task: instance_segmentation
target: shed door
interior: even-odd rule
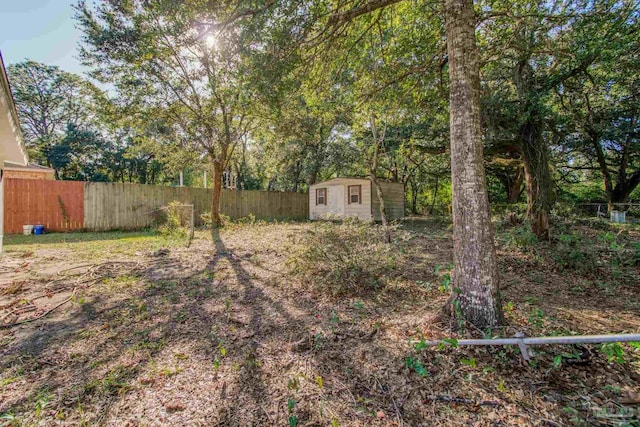
[[[330,214],[343,215],[345,211],[344,206],[344,193],[345,189],[344,185],[337,185],[328,187],[328,209]]]

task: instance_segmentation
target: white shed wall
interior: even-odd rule
[[[327,197],[330,193],[329,188],[342,187],[342,194],[344,205],[344,213],[340,216],[345,217],[357,217],[363,220],[372,220],[371,199],[371,185],[370,181],[366,179],[348,178],[337,178],[309,186],[309,207],[310,219],[321,219],[336,216],[335,212],[332,212],[332,207],[330,203],[323,205],[316,205],[316,189],[321,188],[327,188]],[[348,187],[352,185],[361,185],[361,203],[357,204],[350,204],[348,198]]]

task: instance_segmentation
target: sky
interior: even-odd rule
[[[56,65],[66,71],[81,74],[87,69],[80,64],[78,57],[77,46],[81,36],[81,32],[75,28],[74,12],[71,6],[76,0],[0,0],[0,49],[6,66],[29,59],[51,65]]]

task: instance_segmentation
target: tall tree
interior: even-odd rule
[[[220,225],[219,211],[223,172],[229,165],[229,161],[242,136],[247,132],[251,94],[248,84],[251,69],[246,60],[246,55],[252,45],[251,34],[244,31],[244,27],[223,24],[234,15],[234,4],[213,4],[196,0],[187,1],[167,0],[149,1],[135,0],[126,2],[106,2],[91,7],[85,1],[78,2],[76,19],[84,33],[81,56],[86,64],[95,66],[93,76],[101,80],[114,83],[121,97],[136,100],[146,105],[165,109],[168,118],[175,129],[176,139],[196,143],[200,150],[209,157],[213,179],[211,213],[214,225]]]
[[[445,9],[450,85],[450,111],[451,165],[453,189],[454,251],[454,274],[456,303],[463,317],[478,327],[496,326],[502,322],[502,312],[498,290],[498,277],[493,228],[491,221],[484,165],[480,111],[480,88],[479,59],[475,32],[476,20],[472,0],[446,0]]]
[[[55,66],[51,66],[32,61],[27,61],[8,66],[8,72],[26,144],[32,158],[55,169],[57,178],[60,178],[60,170],[66,157],[64,154],[67,150],[62,144],[69,126],[75,129],[86,126],[91,122],[93,113],[91,109],[92,101],[97,89],[88,82],[73,74],[66,72]]]
[[[607,46],[592,65],[579,74],[566,81],[555,93],[562,111],[566,114],[567,127],[562,139],[562,146],[571,163],[561,166],[571,170],[593,170],[600,174],[610,210],[614,203],[624,203],[640,184],[640,79],[638,72],[640,65],[640,16],[633,13],[621,22],[614,37],[607,37]],[[600,25],[597,32],[595,28],[587,28],[582,34],[592,42],[600,36]],[[615,16],[618,20],[625,13]]]
[[[479,62],[475,29],[477,20],[471,0],[446,0],[443,12],[446,27],[450,92],[450,126],[454,229],[454,305],[456,313],[478,327],[488,327],[498,325],[503,320],[498,290],[498,279],[493,227],[491,223],[484,164],[480,115],[480,87]],[[360,17],[375,21],[368,28],[375,28],[376,19],[371,19],[372,13],[379,17],[384,8],[399,2],[386,0],[371,0],[357,6],[350,5],[331,11],[327,26],[320,31],[334,36]],[[438,67],[441,63],[438,49],[432,49],[429,55],[417,55],[418,46],[412,45],[416,51],[403,47],[409,56],[420,57],[425,62],[413,72],[418,73]],[[407,11],[407,15],[396,14],[397,19],[414,16],[415,10]],[[405,2],[399,8],[410,8]],[[396,74],[396,80],[403,76]],[[424,10],[429,7],[423,4]],[[430,45],[438,45],[432,41]]]
[[[480,32],[485,62],[483,69],[483,79],[492,96],[501,99],[504,120],[502,122],[512,135],[513,143],[519,148],[524,166],[527,194],[528,218],[534,233],[541,239],[549,239],[550,211],[555,201],[554,184],[552,176],[550,147],[554,145],[560,131],[556,125],[558,112],[553,104],[554,94],[563,88],[570,79],[583,74],[607,51],[610,43],[617,43],[620,38],[620,30],[636,9],[635,3],[630,1],[612,2],[605,0],[589,2],[576,2],[565,0],[546,2],[529,0],[515,2],[509,1],[488,3],[485,8],[490,10],[483,16],[484,20]]]

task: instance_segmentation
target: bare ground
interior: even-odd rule
[[[433,321],[448,297],[439,288],[451,256],[451,237],[445,226],[414,224],[411,249],[399,262],[400,275],[395,275],[381,292],[336,300],[301,286],[287,274],[288,241],[311,227],[308,223],[234,226],[214,236],[201,230],[188,249],[182,242],[142,233],[71,235],[63,242],[53,236],[35,245],[21,238],[10,244],[0,266],[0,314],[5,324],[41,315],[61,302],[69,301],[39,320],[0,329],[0,423],[7,425],[133,425],[318,426],[549,425],[632,425],[638,422],[640,371],[639,351],[623,344],[625,362],[608,360],[612,353],[592,348],[540,348],[532,366],[523,364],[515,348],[432,348],[416,351],[413,344],[422,338],[439,339],[453,335],[450,329]],[[637,265],[621,266],[615,279],[598,266],[584,270],[563,268],[544,245],[524,252],[504,243],[499,250],[504,305],[510,326],[493,334],[606,333],[640,333]],[[625,234],[626,243],[639,242],[637,230]],[[582,233],[598,235],[599,231],[587,229]]]

